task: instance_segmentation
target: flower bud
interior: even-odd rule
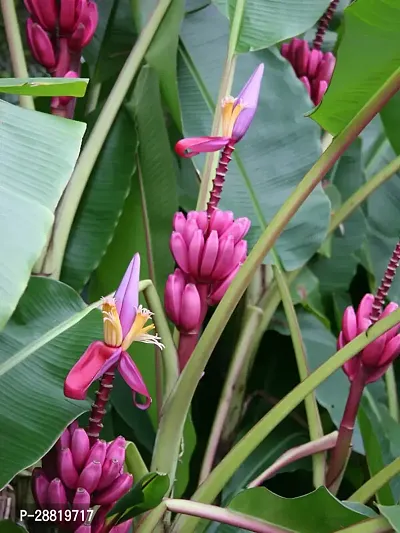
[[[25,5],[30,14],[35,21],[35,22],[39,23],[41,27],[51,33],[55,31],[57,23],[57,0],[24,0]]]
[[[67,498],[65,490],[63,484],[59,478],[54,478],[50,483],[48,489],[47,498],[47,502],[48,506],[52,509],[61,510],[66,508],[67,504]]]
[[[129,491],[132,486],[133,482],[133,476],[127,473],[119,476],[109,487],[102,491],[94,495],[92,500],[94,505],[103,505],[113,503],[119,499]]]
[[[58,457],[58,467],[59,475],[64,484],[69,488],[75,489],[78,478],[78,473],[75,467],[71,451],[68,447],[59,452]]]
[[[362,366],[365,376],[366,384],[373,382],[380,378],[386,371],[389,366],[400,353],[400,334],[398,336],[399,326],[395,326],[369,344],[358,354],[344,364],[343,369],[351,382],[360,370]],[[374,300],[373,294],[366,294],[361,301],[356,312],[351,306],[345,310],[342,321],[342,329],[338,338],[338,349],[343,348],[347,343],[352,341],[355,337],[368,329],[372,323],[371,316]],[[386,308],[380,316],[380,319],[384,318],[397,309],[397,304],[391,303]]]
[[[27,19],[27,39],[33,55],[37,61],[47,69],[51,69],[55,67],[56,61],[54,50],[50,39],[48,35],[39,24],[33,23],[32,19]]]
[[[41,509],[45,509],[47,502],[47,494],[49,485],[49,481],[46,478],[42,469],[40,468],[35,468],[32,473],[32,490],[35,501],[39,505]]]
[[[77,486],[78,486],[87,490],[87,492],[92,493],[96,488],[100,479],[102,473],[102,469],[101,465],[99,461],[92,461],[91,463],[87,464],[81,473],[77,482]]]
[[[89,438],[86,431],[82,428],[77,428],[72,436],[71,445],[71,450],[74,463],[75,467],[79,472],[81,470],[86,462],[90,449],[90,445]]]

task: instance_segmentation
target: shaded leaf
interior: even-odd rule
[[[332,135],[338,134],[351,120],[399,67],[400,59],[400,43],[398,37],[400,26],[400,5],[397,0],[387,0],[383,2],[376,2],[372,0],[358,0],[349,5],[345,10],[344,15],[343,34],[337,52],[337,62],[331,82],[321,104],[310,116]]]
[[[148,64],[158,75],[160,82],[161,93],[176,125],[181,128],[181,118],[177,78],[177,53],[180,28],[184,14],[185,0],[174,0],[170,5],[164,16],[162,21],[145,55],[145,59]],[[151,11],[149,4],[149,0],[146,0],[145,7],[141,1],[134,1],[133,5],[137,12],[135,17],[139,24],[141,30],[146,20],[141,15],[148,10]]]
[[[400,533],[400,505],[390,506],[378,505],[378,507],[381,513],[388,521],[397,533]]]
[[[54,218],[54,211],[75,166],[85,128],[84,124],[50,115],[28,110],[0,101],[0,139],[2,155],[2,163],[0,173],[0,236],[2,260],[0,266],[0,330],[12,313],[28,282],[33,266],[40,256],[50,234]]]
[[[0,532],[3,533],[25,533],[26,529],[21,526],[10,520],[0,520]]]
[[[2,437],[0,441],[0,459],[2,466],[0,473],[0,487],[4,486],[18,472],[38,461],[51,446],[69,423],[91,407],[89,401],[75,401],[64,398],[63,383],[68,372],[84,351],[90,342],[102,337],[102,322],[99,312],[85,306],[80,297],[70,288],[59,282],[44,278],[36,277],[31,279],[27,288],[7,326],[0,335],[0,424],[2,428]]]
[[[400,454],[400,429],[396,421],[392,419],[386,406],[369,392],[366,392],[362,402],[358,417],[366,450],[367,460],[369,471],[371,477],[378,473],[381,469],[393,462]],[[394,477],[391,482],[380,489],[378,496],[378,502],[385,505],[393,505],[400,499],[400,481],[398,477]]]
[[[118,501],[108,514],[108,517],[119,515],[116,523],[121,523],[155,507],[160,503],[169,489],[170,482],[168,475],[155,472],[151,472],[147,474],[137,483],[133,487],[125,496]]]
[[[392,147],[397,154],[400,154],[400,137],[398,125],[400,121],[400,93],[396,93],[385,106],[382,110],[380,114],[385,131],[387,136],[390,141]]]
[[[121,70],[134,44],[137,34],[134,26],[131,7],[130,0],[115,0],[112,2],[98,2],[99,14],[99,25],[96,30],[93,40],[84,50],[84,54],[85,58],[89,63],[93,72],[91,80],[94,83],[102,83],[117,75]]]
[[[321,293],[330,294],[342,291],[347,291],[355,274],[359,260],[356,254],[363,244],[366,232],[366,222],[362,210],[359,208],[343,222],[343,232],[338,228],[332,237],[331,243],[330,257],[318,257],[312,264],[311,269],[320,281]],[[332,182],[338,191],[343,203],[363,185],[365,181],[361,164],[361,142],[357,139],[340,159],[335,170]]]
[[[279,5],[273,0],[246,0],[244,4],[244,12],[236,48],[236,52],[245,52],[267,48],[284,40],[295,36],[306,31],[318,21],[329,5],[329,0],[304,0],[300,3],[294,3],[290,0],[280,0]],[[213,0],[213,1],[232,21],[237,0]]]
[[[75,78],[55,78],[47,77],[45,78],[30,78],[26,79],[16,78],[6,78],[0,79],[0,93],[30,95],[39,97],[44,96],[61,96],[84,97],[89,79]]]
[[[227,484],[223,491],[223,501],[228,502],[236,494],[243,489],[254,479],[275,462],[283,453],[296,446],[306,443],[309,439],[307,431],[301,428],[292,421],[288,420],[278,426],[256,449],[243,463],[239,465],[234,475]],[[306,459],[295,462],[279,470],[278,474],[285,472],[291,472],[303,467],[310,468],[311,462]]]
[[[62,269],[61,280],[80,291],[99,264],[112,238],[120,217],[131,186],[131,180],[136,164],[137,138],[134,124],[128,115],[125,109],[121,109],[114,122],[94,167],[79,206],[69,238]]]

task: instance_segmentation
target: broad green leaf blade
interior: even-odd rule
[[[168,491],[170,482],[168,475],[156,472],[151,472],[147,474],[137,483],[133,487],[125,496],[118,501],[108,514],[108,517],[118,516],[117,524],[122,523],[129,519],[134,517],[157,506]]]
[[[147,63],[158,75],[160,82],[161,93],[176,125],[181,129],[181,117],[177,79],[176,75],[177,67],[177,54],[180,28],[184,14],[185,0],[174,0],[170,5],[146,53],[145,58]],[[144,6],[142,2],[132,1],[134,11],[136,14],[135,18],[142,31],[143,25],[146,21],[143,15],[149,7],[149,0],[146,1]]]
[[[131,186],[131,178],[136,165],[137,140],[135,127],[125,109],[121,109],[116,118],[93,170],[76,215],[66,250],[61,276],[61,280],[80,291],[88,281],[92,273],[98,266],[110,243],[122,212]]]
[[[337,229],[331,239],[330,258],[319,256],[310,268],[320,281],[321,292],[327,295],[343,291],[347,291],[356,272],[359,260],[355,253],[361,248],[365,241],[366,227],[365,217],[360,207],[349,217],[344,221],[342,229]],[[345,201],[364,184],[365,180],[361,163],[361,141],[357,139],[339,160],[330,182],[335,186],[340,195],[341,203]]]
[[[369,472],[371,477],[378,473],[381,469],[394,461],[400,454],[400,427],[390,415],[387,406],[387,401],[384,403],[369,391],[365,393],[359,413],[359,420],[367,457],[367,461]],[[377,497],[378,503],[386,505],[393,505],[400,499],[400,480],[397,475],[386,485],[380,489]]]
[[[400,122],[400,93],[398,93],[391,98],[391,99],[382,110],[380,114],[385,131],[390,142],[394,150],[398,154],[400,154],[400,135],[398,126]]]
[[[99,14],[99,24],[94,35],[94,37],[89,46],[84,49],[84,56],[90,65],[92,74],[91,83],[103,83],[114,77],[121,71],[135,41],[137,34],[133,22],[130,0],[114,0],[111,2],[98,2]],[[108,97],[107,92],[103,96]]]
[[[400,29],[400,3],[396,0],[386,0],[380,3],[373,0],[357,0],[345,9],[343,26],[344,30],[337,54],[337,62],[332,80],[321,104],[310,116],[332,135],[338,134],[352,119],[378,90],[382,88],[387,79],[399,69],[400,59],[400,43],[398,37]]]
[[[400,533],[400,505],[391,506],[377,505],[381,513],[388,521],[393,528],[396,533]]]
[[[292,67],[274,50],[244,55],[238,58],[235,74],[233,94],[237,94],[259,62],[265,62],[265,70],[258,109],[251,127],[236,149],[234,159],[230,164],[222,195],[221,208],[234,211],[236,217],[248,216],[252,221],[252,227],[248,238],[250,249],[260,235],[263,229],[319,156],[321,151],[320,130],[303,116],[312,106],[304,88],[295,76]],[[182,38],[187,51],[182,48],[182,60],[179,67],[179,83],[185,136],[210,135],[212,115],[224,62],[229,28],[213,5],[186,17],[182,32]],[[303,266],[318,249],[326,235],[330,212],[330,203],[320,186],[310,196],[279,238],[275,249],[287,271]],[[205,157],[196,156],[195,163],[201,167]],[[202,29],[207,26],[207,33]]]
[[[25,109],[0,101],[0,147],[2,163],[0,173],[0,241],[2,245],[0,271],[0,330],[12,313],[28,282],[31,271],[49,238],[54,217],[53,213],[75,166],[85,128],[85,124]]]
[[[385,442],[384,436],[379,434],[376,430],[377,422],[373,413],[370,412],[368,417],[364,409],[360,407],[357,418],[361,431],[370,477],[372,477],[378,473],[385,465],[382,446],[388,445],[387,441]],[[382,504],[391,505],[395,505],[394,497],[389,486],[386,485],[377,491],[377,501]]]
[[[75,401],[66,399],[63,394],[63,382],[68,372],[91,342],[102,337],[102,323],[100,314],[85,306],[82,300],[72,289],[57,281],[37,277],[32,278],[12,317],[0,336],[0,424],[2,428],[2,437],[0,441],[0,487],[2,487],[20,471],[38,461],[51,446],[69,423],[83,412],[90,408],[90,401]]]
[[[368,260],[367,267],[375,277],[375,282],[371,289],[371,293],[375,290],[381,280],[392,253],[398,241],[400,230],[400,172],[392,176],[389,180],[381,185],[366,201],[365,211],[368,225],[367,238],[368,244],[367,248]],[[366,160],[365,170],[367,179],[371,178],[375,174],[394,159],[396,155],[383,132],[381,122],[378,116],[372,125],[364,131],[370,137],[366,141]],[[389,292],[389,298],[395,301],[400,300],[400,277],[396,276]]]
[[[39,97],[48,96],[61,96],[84,97],[89,79],[85,78],[49,78],[29,78],[25,79],[17,78],[5,78],[0,80],[0,93],[30,95]]]
[[[10,520],[0,520],[0,532],[3,533],[25,533],[26,529],[21,526]]]
[[[240,53],[267,48],[280,42],[304,32],[314,25],[321,17],[329,5],[329,0],[303,0],[297,3],[290,0],[282,0],[278,3],[274,0],[245,0],[244,14],[236,47],[236,51]],[[236,5],[238,0],[213,0],[220,10],[232,20]]]
[[[287,499],[277,495],[264,488],[257,488],[244,491],[235,497],[229,504],[230,509],[260,518],[278,526],[288,528],[298,533],[332,533],[338,530],[365,520],[365,515],[349,509],[333,496],[329,492],[325,487],[321,487],[313,492],[293,499]]]

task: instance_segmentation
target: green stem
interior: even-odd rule
[[[232,399],[234,395],[239,378],[243,372],[243,368],[248,358],[250,352],[249,348],[252,343],[253,334],[259,323],[262,313],[260,308],[252,306],[248,306],[245,313],[244,324],[235,350],[229,368],[228,373],[220,399],[210,435],[201,470],[199,480],[200,485],[209,474],[212,469],[223,429],[230,409]]]
[[[306,352],[300,328],[291,296],[288,284],[282,272],[279,267],[275,266],[274,271],[275,277],[282,301],[291,336],[299,375],[300,381],[304,381],[308,377],[309,372]],[[319,441],[323,436],[323,430],[318,407],[314,391],[310,395],[305,398],[305,407],[311,441]],[[325,452],[313,454],[312,458],[313,464],[313,481],[316,488],[325,484],[326,455]]]
[[[170,5],[173,0],[160,0],[146,26],[140,34],[126,61],[124,66],[117,79],[82,151],[61,201],[57,209],[52,239],[44,266],[44,271],[49,273],[53,278],[58,279],[60,275],[64,254],[73,220],[82,195],[92,170],[117,114],[146,53],[148,48]]]
[[[221,100],[231,91],[236,62],[235,51],[239,36],[246,0],[236,0],[235,6],[235,10],[231,26],[227,55],[221,80],[212,127],[211,135],[216,136],[220,133],[221,125]],[[201,180],[196,210],[206,210],[209,193],[211,187],[213,170],[216,166],[218,158],[218,153],[211,152],[207,154]]]
[[[163,374],[164,384],[164,402],[169,396],[179,377],[178,364],[178,359],[176,349],[167,320],[165,316],[163,305],[158,295],[157,291],[152,282],[150,282],[144,290],[144,295],[148,304],[154,315],[154,321],[157,331],[160,336],[165,347],[162,353]]]
[[[390,365],[385,375],[387,392],[388,398],[388,403],[389,411],[393,419],[397,422],[399,422],[399,407],[398,398],[397,387],[393,365]]]
[[[314,189],[363,129],[387,102],[400,86],[400,67],[334,140],[284,203],[260,237],[245,262],[232,282],[201,337],[190,359],[166,403],[157,434],[152,463],[152,469],[168,473],[172,481],[175,477],[176,467],[185,420],[198,383],[220,336],[256,271],[285,227]],[[207,485],[207,479],[200,489]],[[307,382],[308,377],[300,386]],[[307,394],[312,393],[312,387]]]
[[[15,0],[0,0],[1,9],[3,17],[4,25],[11,61],[14,76],[17,78],[29,78],[24,51],[15,6]],[[19,98],[20,106],[29,109],[33,110],[35,109],[33,97],[26,95],[20,95]]]
[[[237,469],[257,447],[305,398],[333,373],[343,366],[343,364],[374,340],[400,322],[400,309],[380,320],[368,330],[360,335],[335,354],[312,373],[302,382],[293,389],[254,426],[233,448],[214,469],[209,476],[192,496],[192,500],[210,504],[218,495]],[[179,517],[174,524],[171,533],[176,533],[180,532],[191,533],[195,530],[198,520],[194,518]]]
[[[351,196],[350,196],[336,212],[331,220],[329,231],[331,233],[356,209],[382,184],[393,176],[396,172],[400,170],[400,156],[398,156],[371,178]]]
[[[400,458],[397,458],[391,463],[378,472],[378,473],[371,478],[347,499],[349,501],[354,502],[365,503],[369,501],[372,497],[394,477],[400,473]]]

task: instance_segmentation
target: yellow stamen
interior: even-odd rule
[[[159,338],[157,335],[148,335],[147,332],[155,328],[154,324],[152,324],[145,326],[146,322],[151,318],[152,313],[148,310],[144,308],[140,305],[137,310],[136,316],[133,324],[130,330],[123,341],[122,346],[122,350],[127,350],[131,344],[135,341],[148,342],[152,342],[152,339],[154,339],[153,343],[158,345],[161,343],[158,342]]]
[[[121,325],[114,299],[112,298],[108,298],[102,301],[103,326],[104,332],[104,341],[107,345],[115,347],[121,346],[123,338]]]
[[[245,105],[240,102],[235,105],[235,100],[232,96],[228,96],[222,100],[222,135],[225,137],[231,137],[234,126],[237,119],[240,113],[244,109]]]

